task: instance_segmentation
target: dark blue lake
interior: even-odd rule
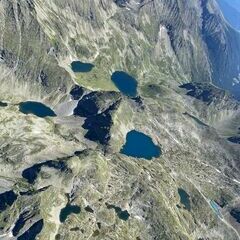
[[[94,65],[90,63],[84,63],[80,61],[74,61],[71,63],[71,67],[73,71],[77,73],[80,72],[89,72],[93,69]]]
[[[67,217],[72,214],[79,214],[81,212],[81,208],[79,206],[75,205],[67,204],[66,207],[61,210],[60,215],[60,222],[62,222],[62,223],[66,221]]]
[[[159,157],[161,154],[161,150],[159,146],[155,145],[150,137],[140,132],[133,130],[128,133],[126,138],[126,142],[122,149],[121,149],[120,153],[124,154],[128,156],[139,158],[144,158],[148,160],[150,160],[155,157]]]
[[[43,104],[39,102],[27,101],[28,102],[23,102],[19,104],[19,109],[22,113],[27,114],[32,114],[42,118],[47,117],[52,117],[56,116],[56,115],[52,109]]]
[[[115,85],[123,94],[128,96],[131,97],[136,97],[137,93],[137,86],[138,84],[135,78],[134,78],[128,74],[122,71],[117,71],[113,73],[111,79]]]

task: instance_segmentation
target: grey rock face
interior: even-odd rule
[[[120,0],[0,0],[0,102],[4,103],[0,110],[0,239],[93,239],[170,240],[185,239],[238,240],[240,235],[239,215],[239,168],[240,145],[232,140],[239,139],[240,115],[239,102],[225,90],[229,90],[235,97],[239,97],[239,84],[240,46],[239,35],[224,21],[215,0]],[[139,131],[150,137],[162,150],[162,155],[149,161],[120,154],[121,148],[125,144],[127,133],[133,130]],[[138,96],[133,99],[119,92],[111,80],[114,71],[124,71],[138,80]],[[26,101],[41,101],[55,110],[57,116],[41,118],[31,114],[24,114],[19,111],[18,103]],[[73,61],[95,64],[88,72],[75,72],[70,68]]]

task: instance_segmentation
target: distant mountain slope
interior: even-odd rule
[[[238,142],[240,138],[240,104],[224,90],[228,90],[240,98],[240,35],[224,19],[215,0],[0,0],[0,236],[1,240],[29,239],[48,240],[111,240],[240,240],[239,208],[240,204],[240,150]],[[42,102],[53,109],[57,116],[40,117],[32,111],[22,111],[22,102]],[[138,97],[128,97],[125,91],[119,92],[112,80],[115,72],[123,71],[128,76],[120,79],[126,86],[131,78]],[[139,139],[129,142],[129,135],[135,131],[146,140],[147,144],[139,143]],[[148,153],[149,141],[154,149],[152,154]],[[122,151],[130,144],[133,148],[130,152]]]
[[[226,19],[232,26],[233,27],[239,31],[240,31],[240,2],[239,0],[239,5],[234,4],[230,1],[222,0],[218,0],[218,3]]]
[[[227,0],[229,1],[225,0],[226,1],[227,1],[229,5],[230,5],[234,8],[238,10],[240,13],[240,1],[238,0]]]
[[[234,29],[229,26],[224,20],[221,13],[217,10],[218,8],[217,3],[214,1],[201,0],[201,4],[203,11],[202,17],[203,21],[202,31],[202,35],[204,42],[206,45],[211,67],[211,75],[213,83],[217,86],[223,89],[228,90],[238,98],[240,97],[240,71],[239,67],[240,59],[240,34]]]

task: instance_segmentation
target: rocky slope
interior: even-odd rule
[[[235,240],[240,238],[239,207],[240,180],[239,175],[239,144],[228,141],[228,137],[239,137],[239,102],[224,90],[229,90],[235,97],[239,97],[240,37],[224,20],[215,1],[211,0],[188,1],[178,0],[116,0],[50,0],[0,0],[0,7],[0,130],[0,239],[131,239],[135,240],[156,239],[162,240],[185,239]],[[149,160],[135,158],[119,153],[126,140],[127,133],[134,129],[140,131],[151,137],[154,143],[161,148],[162,156]],[[111,80],[113,71],[125,71],[138,80],[138,98],[131,98],[119,92]],[[40,101],[54,109],[57,117],[40,118],[32,114],[26,115],[19,111],[19,103],[27,100]],[[71,68],[71,63],[76,60],[93,63],[92,71],[75,73]]]

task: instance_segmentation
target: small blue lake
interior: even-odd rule
[[[191,210],[190,196],[189,195],[184,189],[180,188],[178,188],[178,193],[180,197],[180,201],[182,205],[183,204],[185,209],[189,211]]]
[[[52,117],[56,116],[56,115],[52,109],[43,104],[39,102],[29,101],[25,101],[27,102],[21,102],[19,105],[19,111],[25,114],[32,114],[42,118],[47,117]]]
[[[119,218],[120,219],[124,221],[127,221],[129,219],[130,215],[127,210],[122,210],[121,208],[111,204],[106,203],[107,208],[110,209],[114,209],[115,211],[115,212]]]
[[[79,72],[89,72],[93,69],[94,65],[90,63],[84,63],[80,61],[74,61],[71,63],[71,67],[73,71],[74,72],[78,73]]]
[[[128,156],[139,158],[144,158],[148,160],[150,160],[155,157],[159,157],[161,154],[161,150],[159,146],[155,145],[150,137],[140,132],[134,130],[132,131],[131,131],[127,134],[126,141],[125,145],[121,149],[120,153],[124,154]]]
[[[137,80],[128,74],[122,71],[117,71],[112,74],[111,79],[115,85],[120,91],[121,92],[125,95],[129,96],[130,97],[136,97],[137,93],[137,84],[138,86]]]
[[[66,207],[63,208],[60,213],[60,221],[61,223],[65,222],[69,215],[74,214],[79,214],[81,212],[81,208],[79,206],[75,205],[67,204]]]

